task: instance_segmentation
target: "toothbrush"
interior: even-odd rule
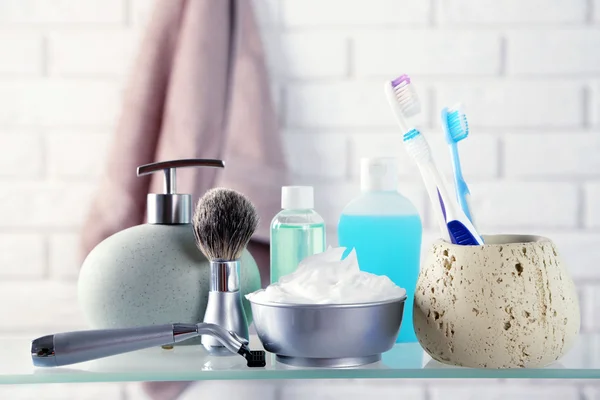
[[[407,75],[403,75],[390,82],[386,81],[384,85],[384,91],[389,104],[392,109],[397,122],[404,134],[412,130],[408,124],[407,118],[415,116],[421,111],[420,103],[416,92],[413,85],[410,85],[410,79]],[[438,198],[439,195],[435,183],[428,174],[424,171],[419,166],[428,194],[432,202],[434,213],[434,217],[438,224],[443,239],[449,242],[451,241],[444,216]]]
[[[460,104],[452,108],[443,108],[441,113],[442,125],[444,129],[447,143],[449,145],[454,172],[454,180],[457,200],[464,213],[474,226],[475,225],[471,211],[470,202],[470,191],[464,179],[462,172],[457,143],[468,137],[469,131],[468,122]]]
[[[405,121],[406,116],[416,115],[414,110],[419,108],[412,103],[418,102],[415,96],[416,92],[410,84],[410,78],[404,75],[390,82],[386,82],[386,87],[390,86],[391,90],[386,88],[386,93],[389,103],[393,100],[396,104],[392,108],[405,133],[403,138],[407,151],[418,165],[427,187],[430,199],[434,205],[436,215],[442,214],[445,224],[443,231],[449,236],[452,243],[462,245],[480,245],[484,242],[470,221],[462,210],[448,194],[444,181],[435,164],[428,144],[425,138],[417,129],[413,128],[407,131],[408,126]],[[390,94],[394,94],[394,98],[390,98]],[[408,110],[406,115],[403,110]],[[435,190],[431,189],[435,186]]]

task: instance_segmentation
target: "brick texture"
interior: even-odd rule
[[[48,65],[49,73],[53,75],[66,76],[119,76],[128,74],[131,61],[135,55],[134,48],[137,39],[132,32],[92,32],[75,35],[67,33],[56,33],[49,36]]]
[[[33,79],[31,80],[6,80],[0,81],[0,125],[13,126],[99,126],[113,124],[120,105],[120,91],[117,85],[111,82],[76,80],[59,80]]]
[[[363,81],[339,82],[290,84],[285,88],[286,95],[285,99],[286,107],[285,122],[287,126],[295,128],[321,128],[366,129],[364,128],[377,129],[395,127],[395,120],[383,95],[383,81]],[[424,90],[419,90],[419,97],[423,105],[423,114],[428,115],[428,92]]]
[[[495,183],[475,183],[470,185],[474,215],[479,227],[487,233],[497,230],[556,228],[575,228],[577,223],[575,216],[579,201],[576,185],[569,183],[522,182],[497,182]]]
[[[500,69],[500,35],[495,32],[488,32],[449,30],[438,30],[434,31],[425,29],[419,30],[386,30],[353,35],[355,44],[354,54],[356,74],[360,76],[380,76],[391,78],[398,75],[400,71],[411,74],[428,75],[493,75],[498,73]],[[429,49],[424,53],[423,48]]]
[[[569,75],[586,74],[592,74],[600,72],[600,55],[596,50],[600,45],[600,30],[595,28],[566,28],[564,29],[525,31],[510,32],[507,37],[507,70],[509,74],[527,74],[531,75],[550,74],[565,74]]]
[[[79,236],[75,233],[55,233],[50,235],[48,244],[49,248],[49,252],[48,259],[50,276],[54,279],[66,281],[76,281],[77,279],[80,267],[80,255],[76,250],[79,244]]]
[[[90,199],[93,192],[94,186],[90,184],[69,182],[39,184],[31,182],[24,183],[12,182],[7,182],[0,187],[0,201],[3,206],[0,210],[0,228],[36,228],[77,227],[83,220]]]
[[[0,234],[0,264],[2,267],[0,270],[0,277],[7,279],[12,279],[16,278],[23,279],[39,279],[44,278],[46,267],[46,248],[43,235],[32,233],[24,233],[20,234],[13,233],[9,234]]]
[[[337,134],[327,135],[316,133],[293,133],[291,132],[284,135],[284,142],[289,168],[294,174],[306,176],[343,179],[345,177],[347,168],[347,151],[348,141],[346,136]]]
[[[316,33],[290,33],[283,35],[269,35],[265,37],[266,52],[271,74],[280,79],[323,79],[342,78],[348,74],[348,40],[345,34],[335,32],[326,34]]]
[[[600,62],[600,0],[253,0],[265,45],[270,78],[293,184],[314,185],[316,210],[326,219],[329,245],[337,245],[336,226],[342,209],[359,194],[358,169],[360,157],[395,156],[399,159],[398,189],[416,205],[424,223],[423,254],[440,234],[418,170],[405,152],[397,125],[382,92],[383,81],[407,72],[413,77],[424,111],[413,121],[428,139],[438,166],[450,184],[452,167],[439,120],[439,109],[462,101],[469,116],[470,136],[459,144],[464,173],[470,185],[477,227],[484,233],[527,233],[544,235],[554,240],[581,294],[583,330],[599,333],[600,273],[596,267],[600,237]],[[29,332],[44,333],[86,328],[76,298],[79,229],[97,185],[118,114],[130,66],[152,12],[153,0],[0,0],[0,193],[0,304],[11,304],[0,308],[0,334]],[[546,383],[491,381],[389,381],[365,382],[285,382],[267,393],[260,384],[248,390],[265,398],[387,398],[397,396],[418,400],[489,398],[590,400],[599,398],[596,384],[576,382]],[[132,400],[144,398],[120,385],[90,385],[47,386],[0,387],[0,398],[59,398]],[[197,385],[198,391],[222,393],[223,382]],[[226,389],[249,396],[240,385]],[[49,312],[39,313],[42,302]]]
[[[575,0],[566,2],[561,0],[504,0],[500,1],[488,0],[479,1],[461,0],[445,0],[440,3],[439,14],[440,20],[447,23],[462,24],[522,24],[526,25],[539,24],[581,23],[585,21],[587,13],[587,5],[585,0]]]
[[[600,227],[600,183],[594,182],[586,185],[585,190],[585,206],[584,215],[585,227],[596,228]]]
[[[282,22],[287,26],[329,26],[352,25],[356,26],[375,25],[393,25],[401,23],[414,24],[423,24],[429,21],[429,2],[423,1],[416,2],[408,0],[372,0],[367,3],[360,0],[329,0],[325,2],[317,0],[282,0]]]
[[[52,177],[59,179],[76,179],[97,178],[101,172],[104,165],[103,161],[107,152],[110,138],[109,132],[104,133],[94,132],[87,132],[64,131],[60,132],[49,132],[45,135],[46,149],[46,171]]]
[[[43,141],[41,135],[27,132],[10,132],[5,133],[0,133],[0,175],[7,179],[12,178],[32,178],[39,177],[43,172],[44,167],[43,162],[44,154]]]
[[[124,0],[87,0],[83,1],[75,0],[58,0],[51,2],[43,0],[5,0],[0,3],[0,23],[6,25],[29,24],[107,24],[116,25],[124,22]]]
[[[584,100],[582,86],[575,83],[569,83],[550,81],[523,81],[519,82],[507,81],[499,81],[491,83],[439,85],[435,104],[437,109],[460,102],[466,105],[465,109],[469,116],[470,127],[501,128],[516,127],[520,128],[559,127],[581,127],[584,122]]]
[[[546,133],[526,134],[508,134],[503,137],[505,162],[504,166],[506,175],[513,178],[551,177],[559,179],[596,177],[600,174],[600,158],[596,157],[600,149],[600,135],[584,133],[580,134],[566,132],[555,134]]]
[[[21,34],[13,33],[4,33],[0,35],[0,51],[3,55],[0,64],[0,74],[13,75],[35,76],[43,71],[43,52],[42,54],[43,38],[41,35],[28,33]]]

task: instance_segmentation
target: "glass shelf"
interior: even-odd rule
[[[284,379],[307,379],[432,378],[487,378],[600,379],[600,335],[580,335],[574,348],[558,362],[542,369],[473,369],[447,366],[432,360],[421,348],[418,343],[399,344],[383,355],[380,362],[356,368],[332,369],[299,368],[287,366],[276,361],[274,355],[267,353],[267,368],[246,368],[244,359],[239,356],[219,358],[208,356],[200,346],[175,347],[172,351],[154,348],[59,368],[36,368],[32,366],[29,350],[31,338],[19,337],[2,337],[3,351],[0,361],[0,384],[68,383],[79,382],[168,381],[233,380]],[[253,349],[262,348],[257,338],[252,336],[251,345]]]

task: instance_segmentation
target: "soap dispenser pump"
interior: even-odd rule
[[[192,215],[192,202],[190,194],[181,194],[176,192],[176,174],[177,168],[202,166],[224,168],[224,163],[222,160],[204,159],[183,159],[164,162],[158,162],[137,167],[137,176],[143,176],[162,171],[164,174],[164,193],[159,194],[150,192],[147,196],[147,223],[152,224],[165,224],[169,225],[186,224],[190,224]]]
[[[137,175],[142,176],[158,172],[164,172],[164,193],[148,193],[147,198],[147,222],[118,232],[101,242],[88,254],[81,268],[78,284],[78,301],[90,328],[97,329],[123,328],[174,323],[201,323],[206,309],[210,284],[210,263],[197,247],[191,222],[193,203],[191,194],[177,193],[176,180],[177,169],[187,167],[205,167],[224,168],[224,162],[220,160],[204,159],[181,159],[138,166]],[[240,291],[248,324],[251,324],[251,308],[244,295],[260,289],[260,275],[255,261],[248,251],[244,250],[240,262]],[[181,344],[200,344],[200,339],[191,339]]]

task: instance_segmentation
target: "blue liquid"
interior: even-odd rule
[[[420,258],[422,231],[421,221],[418,215],[392,215],[388,216],[366,215],[352,215],[342,214],[338,227],[339,245],[347,248],[345,256],[355,247],[360,270],[379,275],[386,275],[397,285],[407,290],[407,295],[400,332],[396,342],[417,342],[413,326],[413,309],[414,293],[420,268]]]

